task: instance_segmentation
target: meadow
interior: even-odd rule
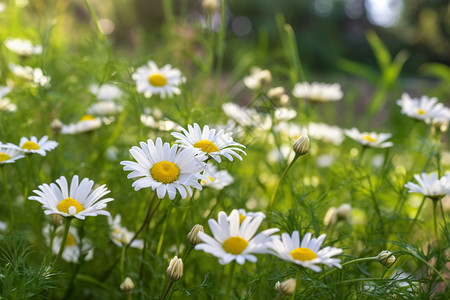
[[[232,1],[205,0],[177,7],[174,1],[156,1],[162,15],[149,14],[148,21],[164,20],[153,27],[114,28],[115,23],[103,15],[112,4],[95,1],[19,1],[0,2],[0,203],[0,299],[420,299],[448,299],[450,295],[450,156],[448,126],[450,121],[450,66],[440,62],[428,62],[403,70],[415,53],[391,50],[377,29],[368,29],[362,34],[371,54],[368,64],[341,57],[324,73],[310,68],[313,58],[301,55],[304,42],[282,12],[271,12],[272,31],[258,30],[254,43],[243,43],[250,27],[248,18],[236,17],[230,22]],[[127,14],[131,8],[119,0],[115,4],[123,9]]]

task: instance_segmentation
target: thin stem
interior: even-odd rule
[[[67,217],[69,218],[65,218],[65,225],[63,234],[63,238],[61,244],[60,249],[54,262],[56,263],[61,257],[65,247],[69,231],[70,225],[72,218],[73,217]]]
[[[360,258],[349,261],[346,262],[341,264],[342,268],[345,266],[355,263],[364,261],[377,260],[377,259],[376,255],[375,257],[370,257]],[[326,273],[322,274],[319,278],[319,280],[324,278],[326,277],[337,270],[338,270],[338,268],[334,268],[332,269]]]
[[[438,200],[433,200],[433,218],[434,232],[437,243],[439,244],[438,232],[437,227],[437,204]]]
[[[4,184],[5,191],[7,195],[10,213],[10,224],[9,228],[13,228],[15,220],[14,217],[13,203],[10,192],[8,188],[7,181],[5,166],[3,165],[1,165],[2,172]],[[26,202],[26,199],[25,200]]]
[[[226,0],[221,0],[221,15],[220,30],[218,35],[217,50],[216,76],[215,81],[216,99],[219,94],[219,84],[222,71],[223,59],[225,47],[225,43],[226,23]]]
[[[301,283],[301,276],[304,269],[304,268],[299,266],[298,268],[296,280],[296,285],[295,290],[291,296],[291,300],[294,300],[296,296],[296,295],[299,290]]]
[[[414,218],[410,227],[410,231],[412,230],[416,221],[417,220],[420,213],[427,197],[425,195],[422,200],[422,203],[420,205],[415,217]]]
[[[99,36],[102,40],[106,40],[106,38],[103,32],[102,31],[100,24],[98,20],[98,17],[96,13],[89,0],[84,0],[85,3],[88,8],[88,9],[95,24],[95,26],[98,32]]]
[[[126,246],[126,248],[129,248],[133,241],[137,238],[140,233],[145,227],[150,220],[150,217],[151,209],[157,194],[154,191],[154,193],[148,208],[144,221],[141,226],[130,241]]]
[[[27,165],[26,170],[26,181],[24,189],[24,206],[26,207],[28,202],[26,201],[28,198],[30,181],[31,171],[31,154],[26,153],[28,154],[25,155],[27,163],[25,164]]]
[[[230,269],[227,286],[225,297],[225,300],[229,300],[230,299],[231,289],[231,285],[233,277],[233,276],[235,269],[236,263],[237,262],[233,261],[231,263]]]
[[[159,256],[160,252],[162,248],[163,241],[164,239],[167,226],[168,221],[170,217],[173,206],[170,206],[166,218],[165,218],[162,230],[158,244],[156,254],[156,256]]]
[[[182,260],[185,265],[187,259],[189,256],[189,255],[194,248],[193,246],[189,244],[189,247],[185,253],[182,259]]]
[[[300,156],[298,155],[296,155],[288,166],[284,171],[280,178],[275,186],[270,199],[268,210],[268,215],[270,216],[272,212],[273,207],[273,203],[276,195],[279,188],[280,184],[288,172],[292,167],[296,161]]]
[[[164,300],[168,294],[174,283],[174,282],[175,281],[171,280],[168,285],[162,297],[161,296],[161,300]]]

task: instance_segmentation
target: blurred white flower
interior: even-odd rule
[[[32,42],[28,40],[24,39],[17,39],[7,38],[4,43],[7,48],[11,51],[17,54],[17,55],[26,57],[35,54],[41,54],[42,52],[42,46],[40,45],[33,46]]]
[[[294,87],[292,93],[295,97],[304,99],[308,99],[312,101],[326,102],[329,101],[337,101],[342,99],[343,93],[340,85],[336,83],[334,84],[330,84],[314,82],[310,84],[311,83],[305,82],[297,83]]]
[[[353,127],[352,129],[348,130],[344,130],[344,133],[349,137],[355,141],[363,145],[364,146],[368,146],[378,148],[385,148],[394,146],[392,142],[386,142],[386,140],[392,137],[392,134],[388,133],[363,132],[360,132],[357,128]]]
[[[141,122],[146,126],[160,131],[169,131],[176,130],[178,131],[182,129],[182,127],[174,122],[170,120],[166,119],[160,120],[155,120],[154,116],[148,115],[141,115],[140,118]]]
[[[19,146],[24,153],[29,153],[27,154],[35,153],[39,154],[42,156],[46,156],[46,152],[50,151],[54,149],[58,146],[58,143],[54,141],[48,140],[48,135],[44,135],[38,142],[37,137],[33,136],[29,139],[25,137],[20,138]]]
[[[272,77],[270,71],[268,70],[262,70],[261,68],[257,67],[252,67],[251,70],[251,74],[248,76],[244,77],[244,84],[245,84],[247,88],[254,90],[258,90],[268,84],[272,81]]]
[[[8,94],[11,90],[11,88],[6,86],[0,86],[0,111],[8,111],[13,112],[17,110],[17,108],[16,104],[9,102],[11,101],[7,98],[4,98],[4,96]]]
[[[233,177],[229,174],[227,170],[218,170],[216,165],[210,164],[208,164],[204,173],[205,176],[207,176],[207,179],[202,180],[201,183],[204,186],[210,187],[217,190],[220,190],[229,185],[233,183],[234,181]]]
[[[120,247],[127,246],[130,242],[134,235],[134,233],[129,231],[127,228],[121,225],[121,215],[117,214],[113,219],[109,214],[108,218],[108,222],[110,229],[110,237],[114,244]],[[131,243],[130,247],[141,249],[144,247],[144,240],[140,239],[136,239]]]
[[[122,90],[115,85],[111,84],[104,84],[100,86],[96,84],[93,84],[89,86],[89,88],[90,92],[95,95],[98,100],[110,101],[111,100],[117,99],[121,97],[123,93]]]
[[[89,107],[89,108],[87,112],[92,115],[104,116],[108,116],[115,115],[119,113],[123,110],[123,106],[119,105],[112,101],[99,101],[94,103]]]
[[[67,134],[71,135],[76,134],[90,132],[95,130],[101,127],[101,120],[91,115],[85,115],[76,123],[71,123],[68,125],[62,125],[61,133],[63,134]]]
[[[413,175],[418,184],[412,182],[408,182],[404,187],[408,188],[410,193],[419,193],[425,196],[438,199],[450,194],[450,172],[439,178],[436,172],[434,172],[430,174],[425,173],[417,174]]]
[[[13,144],[7,143],[9,144],[4,144],[0,141],[0,166],[3,164],[9,163],[13,163],[17,160],[24,157],[23,153],[21,150],[21,148]]]
[[[292,119],[296,117],[297,116],[297,112],[295,110],[288,108],[281,107],[283,108],[279,108],[275,109],[274,114],[274,120],[276,123],[282,121],[287,121]]]
[[[403,93],[401,99],[397,100],[397,104],[401,107],[401,113],[415,119],[424,121],[427,123],[434,122],[432,123],[441,122],[450,122],[450,109],[446,107],[441,103],[437,103],[438,99],[434,97],[430,99],[428,96],[424,95],[419,98],[411,98],[407,93]]]
[[[28,81],[34,85],[40,85],[40,86],[48,88],[50,85],[50,80],[51,80],[49,76],[45,76],[43,72],[40,68],[34,68],[34,69],[28,66],[23,66],[17,65],[10,63],[8,66],[11,72],[18,77]]]
[[[0,13],[1,13],[5,10],[6,6],[3,2],[0,2]]]

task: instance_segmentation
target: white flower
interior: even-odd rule
[[[264,219],[266,218],[266,215],[262,212],[248,212],[244,209],[238,209],[240,221],[241,224],[243,220],[248,217],[254,218],[261,217]]]
[[[93,84],[89,86],[89,88],[90,92],[95,95],[98,100],[109,101],[120,98],[123,94],[122,90],[115,85],[111,84],[104,84],[100,86],[96,84]]]
[[[48,140],[48,135],[44,135],[38,142],[37,137],[33,136],[29,139],[25,137],[20,138],[19,146],[23,152],[28,153],[37,153],[41,155],[42,156],[46,156],[46,152],[55,149],[58,145],[58,143],[54,141]]]
[[[254,236],[260,225],[263,220],[263,217],[247,217],[240,224],[240,218],[238,210],[233,210],[228,218],[225,212],[219,212],[218,217],[218,222],[213,219],[208,220],[209,226],[214,238],[203,232],[198,232],[198,237],[204,242],[195,246],[195,250],[202,250],[219,258],[219,262],[224,265],[234,260],[241,265],[247,260],[251,262],[257,262],[257,257],[252,254],[263,253],[268,253],[267,244],[270,239],[270,235],[279,230],[275,228],[268,229]]]
[[[340,145],[344,139],[343,130],[337,126],[331,126],[324,123],[317,123],[311,122],[306,125],[302,127],[294,123],[290,122],[281,122],[273,127],[276,132],[288,135],[291,140],[295,140],[302,135],[305,134],[312,138],[314,140],[320,140],[326,143],[331,143],[335,145]]]
[[[146,126],[155,129],[162,131],[180,130],[183,128],[171,120],[164,119],[166,120],[155,120],[154,116],[148,115],[141,115],[140,118],[141,122]]]
[[[427,123],[439,121],[450,121],[450,114],[449,109],[445,107],[442,103],[437,103],[438,99],[434,97],[430,98],[424,94],[421,98],[411,98],[407,93],[403,93],[401,99],[397,100],[397,104],[401,107],[401,113],[406,115],[415,119],[424,121]]]
[[[366,132],[361,132],[356,128],[354,127],[350,130],[344,130],[344,133],[349,137],[364,146],[368,146],[378,148],[385,148],[394,146],[392,142],[384,142],[388,139],[392,137],[392,134],[388,133],[384,133]]]
[[[450,195],[450,173],[448,173],[439,179],[437,174],[438,173],[434,172],[430,174],[424,173],[419,174],[415,174],[414,177],[419,184],[416,184],[412,182],[408,182],[404,187],[408,188],[410,193],[419,193],[426,196],[433,198],[440,198],[446,195]]]
[[[207,176],[207,179],[201,181],[202,186],[207,186],[217,190],[220,190],[229,185],[233,183],[234,181],[233,177],[225,170],[218,170],[216,166],[212,164],[208,164],[204,173],[205,176]]]
[[[64,134],[72,134],[70,135],[81,133],[93,131],[97,129],[101,126],[101,120],[92,116],[93,115],[86,115],[82,117],[80,121],[76,123],[72,123],[68,125],[62,125],[61,133]]]
[[[109,215],[108,218],[108,222],[110,229],[110,237],[114,244],[121,247],[128,245],[133,237],[134,233],[129,231],[127,228],[121,225],[121,215],[117,214],[114,219]],[[131,243],[130,247],[141,249],[144,247],[144,241],[141,239],[136,239]]]
[[[1,99],[11,91],[11,88],[7,86],[0,86],[0,99]]]
[[[204,170],[206,165],[203,161],[207,158],[203,155],[199,155],[197,151],[192,148],[183,149],[176,144],[172,146],[168,143],[163,144],[161,138],[157,138],[155,143],[150,139],[146,142],[141,142],[140,147],[134,146],[129,150],[131,155],[135,158],[137,162],[127,161],[122,161],[121,164],[124,165],[124,171],[133,171],[128,174],[127,178],[139,178],[131,184],[137,192],[140,189],[150,187],[157,192],[158,198],[163,198],[167,193],[170,199],[174,199],[178,190],[182,198],[185,199],[188,193],[192,196],[192,187],[202,190],[199,180],[207,178],[200,173]]]
[[[258,67],[252,67],[251,69],[251,73],[248,77],[244,77],[244,83],[246,87],[253,90],[257,90],[268,84],[272,81],[272,77],[270,71],[268,70],[263,70]]]
[[[303,82],[301,83],[297,83],[294,87],[292,93],[295,97],[304,99],[308,99],[312,101],[321,101],[319,102],[336,101],[341,100],[343,96],[343,93],[340,85],[336,83],[334,84],[330,84],[314,82],[311,84],[307,82]]]
[[[88,261],[93,259],[93,250],[91,242],[87,239],[83,238],[82,244],[75,227],[70,227],[65,246],[61,257],[68,262],[75,263],[79,262],[80,256],[85,254],[84,261]],[[56,255],[58,254],[63,239],[63,235],[64,227],[59,225],[56,230],[52,246],[52,252]],[[47,245],[51,244],[50,243],[50,232],[51,228],[49,224],[43,227],[42,232],[46,240]]]
[[[13,112],[17,110],[17,106],[13,103],[11,103],[9,99],[5,98],[2,98],[6,95],[11,91],[11,88],[6,86],[0,86],[0,111],[8,111]]]
[[[0,13],[4,11],[6,7],[6,5],[4,3],[0,2]]]
[[[300,244],[299,231],[294,231],[291,236],[285,232],[281,236],[274,236],[269,247],[274,251],[273,254],[286,261],[294,263],[310,269],[316,272],[320,272],[321,268],[316,264],[324,264],[328,266],[333,266],[341,268],[340,259],[332,258],[332,256],[342,253],[342,249],[331,247],[320,248],[327,234],[323,234],[316,238],[312,238],[310,233],[305,234]]]
[[[9,143],[4,145],[1,141],[0,144],[0,165],[8,163],[13,163],[17,160],[24,157],[21,150],[18,146]]]
[[[0,231],[4,231],[5,230],[7,226],[5,222],[0,221]]]
[[[297,112],[295,110],[282,107],[284,108],[279,108],[275,109],[274,114],[274,121],[277,122],[283,121],[287,121],[296,117],[297,116]]]
[[[173,68],[168,64],[159,69],[153,61],[149,61],[148,64],[138,68],[132,77],[136,82],[137,91],[144,94],[145,97],[149,98],[155,94],[159,94],[164,99],[167,95],[170,99],[174,94],[179,95],[181,92],[179,87],[185,80],[180,71],[180,70]]]
[[[222,130],[216,132],[215,128],[210,130],[208,125],[205,125],[202,130],[196,122],[193,126],[188,125],[188,130],[182,129],[184,134],[177,132],[172,132],[171,135],[178,139],[175,143],[181,143],[181,147],[195,149],[204,154],[207,155],[215,160],[220,164],[222,155],[230,161],[233,161],[233,156],[242,161],[242,157],[236,152],[238,151],[244,154],[247,154],[241,149],[246,147],[234,141],[231,136],[231,133],[226,133]]]
[[[112,101],[99,101],[94,103],[90,106],[88,110],[88,114],[92,115],[105,116],[110,116],[115,115],[119,113],[123,110],[123,106],[119,105]]]
[[[42,46],[40,45],[33,46],[33,45],[30,40],[20,39],[15,39],[7,38],[4,43],[7,48],[18,55],[23,56],[29,56],[35,54],[41,54],[42,52]]]
[[[222,108],[227,116],[233,121],[239,125],[246,127],[253,126],[258,127],[261,129],[266,130],[270,129],[272,123],[270,117],[259,114],[254,108],[248,108],[242,107],[234,103],[229,102],[223,104]],[[232,124],[229,127],[233,128],[237,126]]]
[[[34,69],[28,66],[23,66],[17,65],[10,63],[8,66],[12,73],[16,76],[31,82],[33,86],[37,84],[43,87],[49,87],[50,85],[50,77],[44,75],[42,70],[40,68],[36,68]]]
[[[31,196],[27,199],[37,201],[43,204],[43,208],[46,215],[51,214],[59,214],[65,217],[75,217],[84,220],[86,216],[109,215],[109,212],[103,209],[108,205],[106,203],[115,200],[111,198],[100,199],[111,191],[106,188],[105,184],[93,190],[94,182],[85,177],[80,183],[78,176],[74,175],[69,188],[67,179],[63,176],[56,180],[57,186],[55,183],[38,185],[39,190],[32,191],[38,196]]]

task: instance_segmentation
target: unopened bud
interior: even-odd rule
[[[377,257],[378,261],[386,267],[389,268],[393,265],[396,259],[394,255],[392,255],[392,252],[385,250],[381,252],[380,252]]]
[[[63,125],[61,121],[58,119],[54,119],[51,123],[50,125],[53,130],[58,132],[62,129],[62,125]]]
[[[294,152],[299,156],[304,155],[307,153],[308,153],[310,142],[310,140],[308,136],[306,135],[302,135],[294,142],[293,146]]]
[[[203,0],[202,3],[202,8],[207,14],[211,14],[219,10],[219,0]]]
[[[352,209],[351,205],[347,203],[343,203],[336,211],[338,220],[348,220],[351,214],[352,210]]]
[[[130,277],[126,277],[124,281],[121,283],[120,288],[122,290],[125,292],[130,293],[134,288],[134,284]]]
[[[269,89],[268,93],[268,97],[273,100],[278,100],[282,97],[281,96],[285,94],[285,89],[282,87],[277,87]]]
[[[51,220],[52,224],[55,228],[60,226],[61,225],[63,221],[63,217],[61,215],[57,214],[52,214],[51,216]]]
[[[325,226],[332,226],[337,223],[337,209],[334,207],[330,207],[327,211],[324,218],[324,222],[323,220]]]
[[[193,246],[194,246],[202,242],[202,241],[203,240],[199,239],[198,234],[200,232],[204,232],[204,229],[202,225],[196,224],[196,226],[195,224],[189,233],[188,232],[187,238],[188,242]]]
[[[295,292],[296,288],[296,279],[292,278],[291,278],[281,282],[278,281],[275,285],[275,290],[282,296],[287,295],[291,295]]]
[[[259,75],[260,79],[260,82],[262,86],[264,86],[272,82],[272,78],[271,73],[269,70],[262,70]]]
[[[182,259],[179,259],[176,255],[170,262],[169,266],[167,269],[167,273],[169,277],[172,281],[177,281],[182,278],[183,274],[183,264]]]

